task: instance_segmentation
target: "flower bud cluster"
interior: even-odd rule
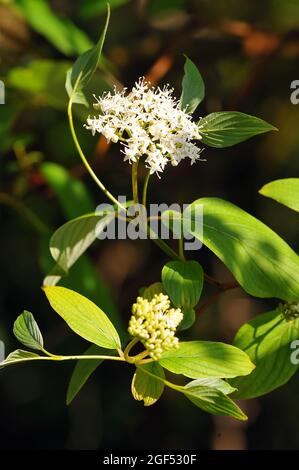
[[[151,301],[142,297],[138,297],[135,304],[133,304],[131,317],[128,330],[131,335],[138,338],[142,342],[149,354],[154,360],[158,360],[164,351],[179,347],[179,341],[175,334],[177,328],[183,318],[183,314],[180,308],[171,308],[170,301],[168,296],[161,293],[154,295]]]

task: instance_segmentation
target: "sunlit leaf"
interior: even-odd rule
[[[187,377],[196,379],[199,378],[215,377],[222,378],[235,377],[241,375],[247,375],[254,369],[254,365],[243,351],[231,345],[218,342],[202,341],[179,342],[179,348],[164,352],[159,362],[164,368],[176,374],[181,374]]]
[[[43,288],[50,304],[55,311],[62,317],[73,331],[85,339],[99,346],[109,349],[119,349],[121,346],[118,334],[112,323],[102,310],[87,298],[69,289],[63,287],[53,286],[47,286]]]
[[[155,379],[152,375],[148,375],[144,370],[145,369],[149,371],[150,373],[163,379],[165,378],[164,372],[162,367],[156,362],[151,362],[153,363],[146,364],[137,368],[135,373],[133,377],[131,388],[132,394],[135,400],[144,402],[144,406],[149,406],[155,403],[159,399],[163,392],[165,386],[162,380]]]
[[[259,297],[274,297],[286,300],[299,300],[299,257],[280,237],[267,226],[257,219],[243,210],[229,202],[216,198],[202,198],[191,204],[184,212],[183,217],[187,220],[192,219],[198,205],[203,208],[203,231],[196,228],[190,232],[205,244],[216,256],[220,258],[232,273],[240,284],[249,294]]]
[[[271,198],[284,205],[298,212],[299,212],[299,178],[286,178],[284,179],[276,180],[269,183],[265,185],[260,189],[259,193],[267,197]]]
[[[228,397],[218,389],[205,386],[201,386],[196,384],[197,381],[192,381],[184,387],[184,395],[195,405],[203,410],[207,412],[215,415],[219,415],[230,416],[240,420],[246,420],[247,418],[240,408]]]
[[[247,377],[238,377],[230,382],[239,390],[233,395],[241,399],[257,397],[266,394],[283,385],[291,378],[298,369],[298,364],[292,363],[291,358],[292,351],[291,344],[294,340],[299,340],[299,319],[287,321],[278,309],[258,316],[241,327],[236,336],[233,344],[246,352],[256,366],[255,370]]]

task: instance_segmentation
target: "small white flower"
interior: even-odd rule
[[[138,297],[135,304],[133,304],[131,317],[128,330],[131,335],[140,339],[151,357],[155,360],[159,359],[164,351],[179,347],[179,340],[175,335],[176,329],[184,317],[181,309],[170,308],[170,301],[168,296],[161,293],[155,295],[151,301],[142,297]]]
[[[201,139],[198,127],[184,110],[180,109],[179,103],[173,96],[173,90],[167,85],[163,89],[151,87],[142,77],[134,86],[131,92],[126,95],[126,88],[120,92],[106,93],[101,97],[96,99],[95,108],[100,110],[101,114],[97,117],[87,119],[86,128],[92,131],[93,136],[97,132],[103,134],[108,141],[117,142],[121,140],[123,147],[124,160],[135,163],[139,158],[144,157],[146,166],[150,169],[150,174],[163,172],[168,162],[177,167],[181,160],[187,158],[191,159],[191,164],[200,159],[201,149],[196,146],[194,141]]]

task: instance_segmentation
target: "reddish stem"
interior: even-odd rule
[[[196,313],[201,316],[209,307],[211,305],[225,292],[229,290],[234,289],[240,287],[240,285],[235,281],[224,284],[222,282],[221,284],[221,288],[216,292],[209,297],[206,302],[204,302],[202,306],[198,308]],[[219,287],[219,282],[218,285]]]

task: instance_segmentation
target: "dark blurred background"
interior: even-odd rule
[[[112,17],[100,69],[88,88],[87,97],[92,104],[92,93],[99,94],[115,85],[130,87],[139,76],[145,76],[154,84],[171,83],[179,97],[185,53],[196,63],[206,82],[206,98],[198,111],[198,117],[217,110],[236,110],[259,116],[279,128],[279,132],[266,134],[229,149],[206,149],[203,156],[208,160],[192,166],[182,161],[179,171],[171,167],[160,179],[151,177],[149,193],[151,202],[190,202],[202,196],[217,196],[231,201],[264,221],[298,251],[298,215],[257,194],[260,187],[272,179],[299,176],[299,107],[290,103],[290,83],[299,78],[299,0],[143,0],[112,0]],[[101,0],[27,0],[5,1],[0,2],[0,77],[6,86],[6,104],[0,106],[0,182],[1,246],[0,339],[5,342],[7,353],[18,346],[12,335],[12,323],[24,308],[33,312],[44,333],[48,349],[58,353],[81,353],[88,345],[72,333],[49,307],[40,288],[44,275],[53,264],[48,253],[49,238],[55,229],[69,219],[90,211],[105,200],[81,165],[70,136],[66,115],[67,96],[64,90],[65,73],[77,56],[97,41],[105,18],[105,3]],[[146,409],[130,396],[131,371],[116,364],[102,364],[69,408],[65,404],[65,396],[73,364],[33,364],[11,368],[0,373],[1,449],[64,449],[135,448],[262,449],[299,448],[299,435],[297,431],[299,383],[297,375],[284,387],[262,398],[240,404],[250,417],[247,423],[240,423],[227,418],[214,418],[196,409],[186,400],[168,390],[155,406]],[[96,243],[72,270],[64,284],[88,296],[102,306],[115,322],[125,325],[139,288],[159,279],[161,268],[166,259],[150,241],[107,241]],[[253,299],[238,289],[226,293],[199,318],[185,337],[231,341],[238,327],[253,316],[273,308],[277,301]],[[76,106],[76,129],[93,166],[104,182],[116,194],[130,194],[130,166],[123,162],[117,145],[110,148],[102,138],[93,137],[83,129],[84,118],[93,111]],[[222,264],[203,248],[194,256],[205,266],[205,271],[223,280],[231,278]],[[206,286],[202,302],[214,289]]]

